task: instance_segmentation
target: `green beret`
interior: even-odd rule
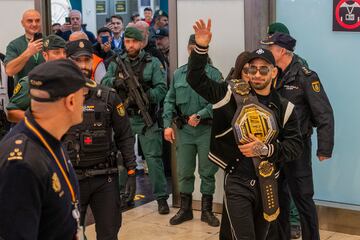
[[[141,31],[136,28],[132,27],[127,27],[125,30],[124,36],[127,38],[132,38],[136,40],[141,41],[143,40],[143,36]]]
[[[276,32],[285,33],[290,35],[290,33],[287,27],[283,23],[277,22],[275,22],[273,23],[268,26],[268,31],[266,32],[270,35],[274,34]]]
[[[65,48],[65,44],[66,44],[65,40],[59,36],[52,34],[48,36],[47,36],[44,41],[43,46],[43,51],[51,50],[55,50],[61,48]]]

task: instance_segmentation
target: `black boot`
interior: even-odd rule
[[[170,212],[169,207],[167,203],[167,200],[165,199],[159,199],[157,200],[158,204],[158,210],[159,214],[168,214]]]
[[[208,223],[208,225],[215,227],[219,226],[220,224],[219,220],[218,220],[212,212],[212,207],[213,199],[212,195],[207,195],[203,194],[202,197],[202,206],[201,221]]]
[[[180,209],[175,216],[170,219],[170,224],[173,225],[177,225],[182,223],[185,221],[191,220],[193,219],[192,204],[192,195],[190,194],[180,193],[181,199],[181,204]]]

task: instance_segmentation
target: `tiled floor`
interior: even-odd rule
[[[176,226],[171,226],[169,223],[169,219],[176,213],[178,209],[171,208],[171,211],[169,215],[159,215],[157,212],[157,203],[155,201],[130,210],[123,213],[123,223],[119,235],[119,239],[124,240],[193,240],[217,240],[218,238],[219,227],[215,228],[208,225],[200,221],[200,211],[194,211],[194,219],[192,220]],[[350,235],[326,231],[321,231],[321,240],[360,240],[360,236]],[[91,225],[86,228],[86,235],[88,240],[96,240],[95,228],[94,225]]]

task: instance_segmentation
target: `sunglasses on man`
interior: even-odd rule
[[[260,75],[265,76],[267,76],[270,71],[271,71],[271,68],[267,66],[262,66],[258,67],[254,66],[249,66],[247,70],[250,75],[256,75],[256,74],[259,70]]]

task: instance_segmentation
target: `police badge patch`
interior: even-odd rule
[[[312,88],[314,92],[320,92],[320,82],[319,81],[315,81],[313,82],[312,83]]]
[[[117,105],[116,108],[119,115],[119,116],[124,117],[125,115],[125,108],[123,103],[121,103]]]
[[[59,179],[56,173],[53,173],[52,178],[52,187],[55,192],[58,193],[61,191],[61,184]]]
[[[22,87],[20,83],[18,83],[15,88],[13,92],[13,95],[15,95],[20,91]]]

